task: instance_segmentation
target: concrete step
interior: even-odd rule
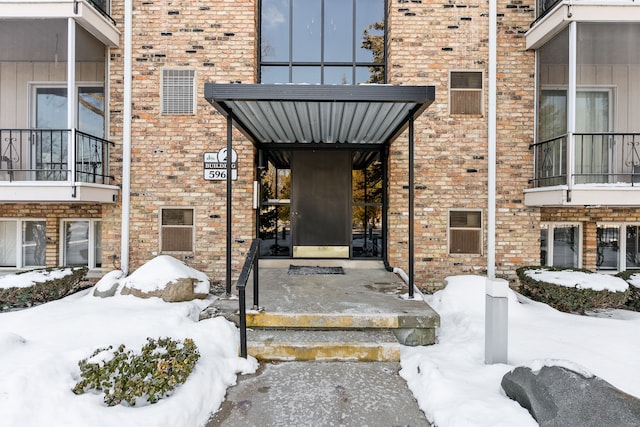
[[[392,331],[384,329],[348,330],[315,330],[306,329],[302,330],[294,329],[282,330],[276,329],[247,330],[247,349],[249,354],[262,361],[358,361],[362,362],[385,361],[400,361],[400,345]]]

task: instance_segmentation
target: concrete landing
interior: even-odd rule
[[[430,426],[404,381],[398,374],[400,363],[312,362],[264,363],[256,374],[238,377],[238,384],[228,389],[225,401],[218,412],[212,416],[206,427],[294,426],[298,427],[311,426],[378,427],[409,426],[413,427]]]

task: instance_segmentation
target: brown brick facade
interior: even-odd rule
[[[134,2],[133,15],[132,151],[131,156],[130,269],[134,269],[159,254],[159,240],[160,208],[195,208],[195,249],[193,253],[172,254],[216,279],[224,278],[226,253],[226,185],[224,181],[204,181],[203,156],[205,152],[216,152],[226,146],[226,122],[204,98],[204,84],[208,82],[231,82],[255,83],[256,77],[256,0],[229,2],[174,2],[170,1]],[[233,142],[239,158],[239,179],[233,183],[233,268],[237,275],[246,249],[253,234],[255,220],[252,204],[255,153],[252,145],[238,132],[234,131]],[[163,67],[185,67],[196,70],[197,106],[195,115],[162,115],[160,83]],[[120,150],[122,137],[122,50],[111,50],[111,104],[112,134]],[[104,247],[118,254],[120,245],[119,207],[109,209],[114,218],[104,236]],[[121,2],[114,2],[113,16],[120,24],[123,20]],[[121,152],[116,157],[116,167],[121,167]]]
[[[390,84],[435,85],[436,100],[416,123],[415,154],[416,197],[415,214],[415,259],[416,283],[440,287],[448,274],[486,274],[486,257],[482,255],[448,255],[447,217],[450,209],[482,209],[484,221],[484,245],[486,249],[487,177],[488,170],[487,121],[488,3],[474,1],[406,2],[397,0],[389,2],[388,60]],[[534,2],[518,1],[498,2],[498,22],[497,153],[496,274],[513,280],[516,267],[539,259],[538,226],[539,210],[524,207],[522,192],[532,174],[533,162],[529,146],[533,141],[534,84],[534,54],[525,50],[524,34],[534,16]],[[407,137],[402,137],[393,143],[390,150],[389,258],[391,264],[407,268]],[[449,75],[450,71],[483,71],[485,79],[484,87],[485,115],[479,116],[449,115]]]

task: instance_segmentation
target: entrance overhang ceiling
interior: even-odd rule
[[[263,84],[219,84],[207,83],[205,87],[205,97],[224,117],[231,117],[237,127],[256,145],[269,144],[321,143],[326,144],[388,144],[400,135],[406,128],[411,118],[417,118],[435,99],[435,90],[434,86],[348,85]]]

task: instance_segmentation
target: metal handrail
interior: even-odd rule
[[[253,310],[259,310],[258,299],[258,287],[259,283],[258,278],[258,269],[260,238],[254,238],[252,242],[236,285],[236,289],[238,290],[239,304],[241,357],[247,358],[246,316],[246,287],[249,276],[253,269]]]

